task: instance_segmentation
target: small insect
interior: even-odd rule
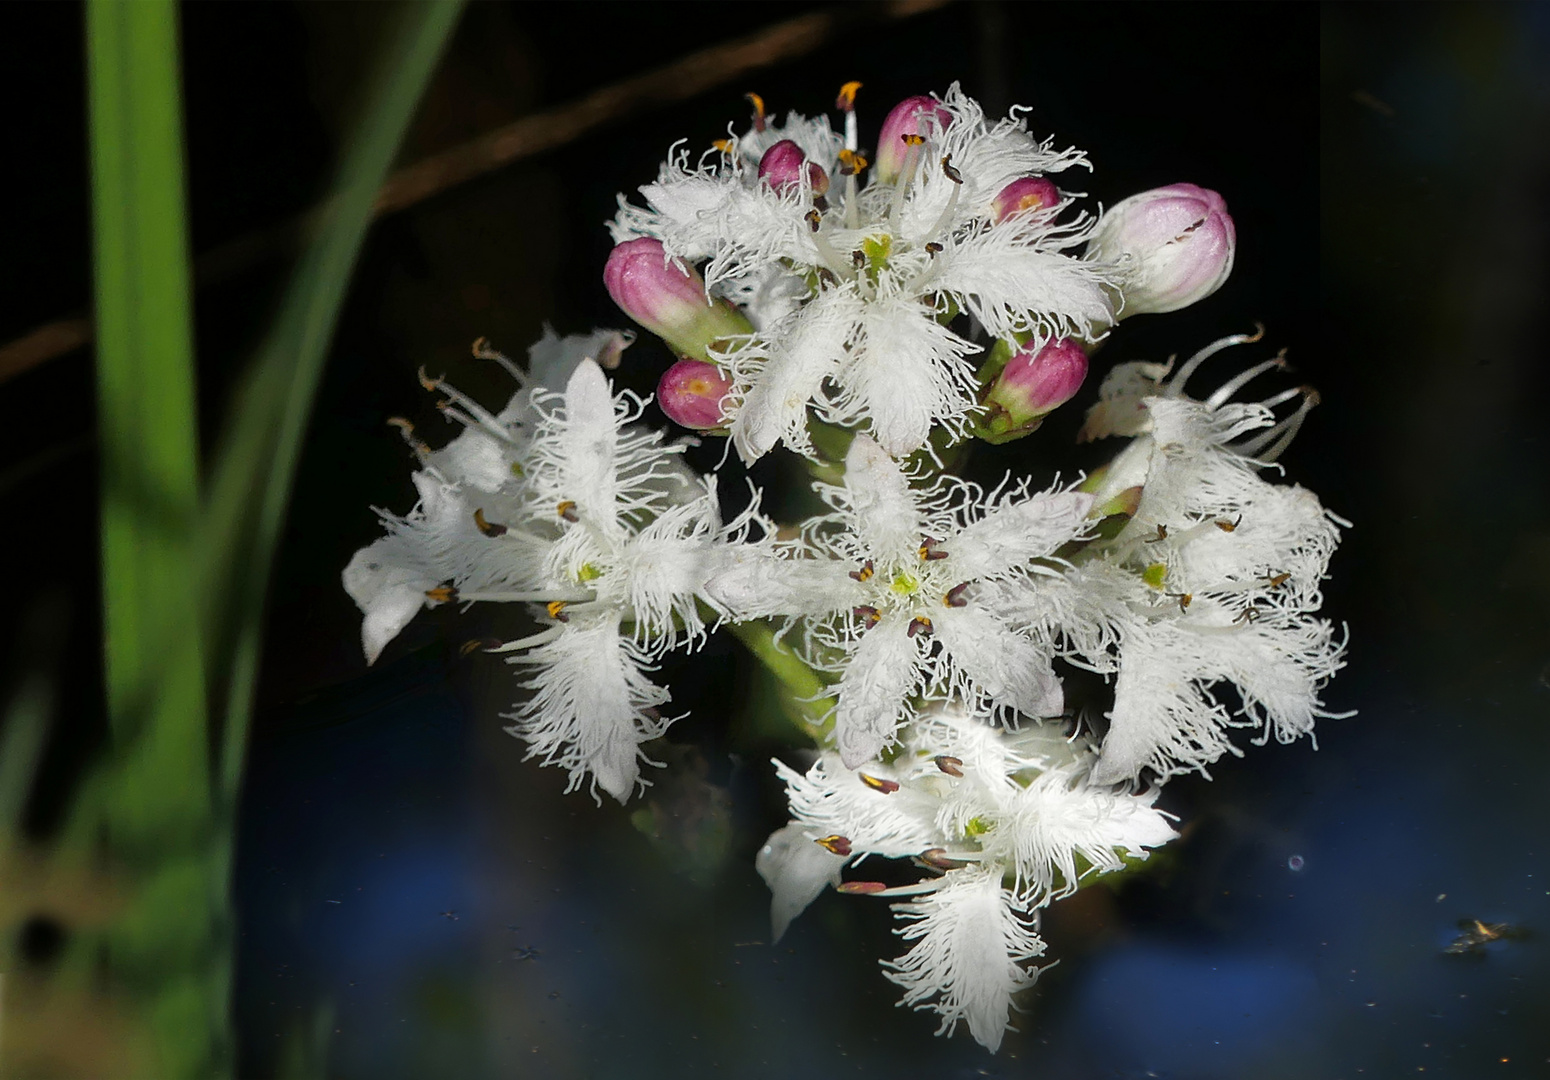
[[[1506,923],[1485,923],[1477,919],[1463,919],[1458,924],[1461,932],[1442,952],[1451,955],[1480,955],[1485,945],[1495,941],[1520,939],[1528,936],[1522,928]]]

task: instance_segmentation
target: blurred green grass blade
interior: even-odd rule
[[[423,91],[461,11],[461,2],[431,2],[404,7],[370,85],[361,121],[344,156],[338,181],[313,239],[299,265],[226,430],[210,488],[204,542],[210,559],[207,619],[208,640],[217,643],[216,665],[226,674],[222,772],[227,796],[234,797],[240,774],[260,638],[258,627],[276,543],[283,525],[305,431],[325,357],[371,217],[372,206]]]
[[[192,528],[198,504],[197,446],[189,268],[186,230],[176,7],[165,0],[129,4],[92,0],[87,10],[96,315],[99,328],[97,367],[102,485],[102,546],[107,690],[111,723],[122,734],[139,702],[176,692],[184,721],[202,736],[204,707],[197,634],[187,634],[175,660],[165,655],[167,629],[192,622]]]

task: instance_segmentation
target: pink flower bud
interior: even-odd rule
[[[1050,342],[1037,349],[1030,346],[1014,353],[982,399],[989,412],[982,422],[982,435],[993,443],[1008,441],[1030,433],[1040,425],[1044,416],[1073,397],[1082,385],[1088,369],[1088,358],[1080,344],[1069,337]]]
[[[932,128],[940,132],[951,122],[951,113],[939,102],[928,96],[913,96],[903,100],[890,111],[883,124],[879,137],[874,174],[881,183],[892,183],[898,178],[905,164],[908,148],[902,136],[911,135],[927,135]]]
[[[691,359],[683,359],[670,366],[659,381],[657,398],[662,411],[674,422],[686,428],[703,431],[724,428],[729,421],[723,412],[721,403],[731,389],[731,382],[715,365]]]
[[[1015,215],[1054,207],[1060,203],[1060,193],[1052,182],[1042,177],[1031,176],[1018,179],[1007,185],[994,199],[992,209],[994,221],[1000,224]]]
[[[804,165],[808,180],[813,196],[822,196],[827,192],[829,185],[828,175],[819,165],[808,161],[805,154],[796,143],[790,140],[783,140],[771,146],[764,154],[760,161],[758,175],[761,180],[767,181],[776,192],[783,192],[800,185]]]
[[[685,356],[708,360],[707,346],[728,337],[751,332],[751,324],[725,300],[708,300],[703,280],[696,272],[666,258],[662,243],[655,238],[643,237],[619,243],[610,254],[604,270],[604,283],[613,300],[637,323],[662,338],[673,350]]]
[[[1235,226],[1220,194],[1191,184],[1180,183],[1134,195],[1113,206],[1100,220],[1089,244],[1089,258],[1115,263],[1121,273],[1122,315],[1176,311],[1214,293],[1229,278],[1235,255]]]

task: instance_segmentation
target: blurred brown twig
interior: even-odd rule
[[[393,172],[379,191],[373,216],[393,214],[494,170],[563,145],[598,128],[661,105],[682,101],[755,70],[805,55],[861,23],[898,21],[944,7],[953,0],[891,0],[883,3],[849,4],[787,20],[759,32],[702,49],[641,75],[605,86],[572,103],[527,116]],[[318,206],[277,227],[253,231],[197,257],[195,267],[198,286],[221,282],[270,258],[295,250],[311,233],[323,210]],[[95,333],[91,316],[79,312],[46,323],[0,347],[0,384],[46,362],[71,353],[91,343]]]

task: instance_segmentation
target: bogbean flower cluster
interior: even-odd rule
[[[625,803],[641,786],[647,744],[668,729],[670,691],[652,680],[655,662],[671,649],[693,649],[716,627],[765,627],[766,649],[802,666],[824,690],[804,703],[824,744],[805,771],[777,761],[792,819],[758,853],[757,869],[770,886],[775,937],[824,889],[892,897],[907,951],[883,965],[909,1006],[936,1011],[947,1034],[961,1021],[987,1049],[999,1047],[1016,993],[1036,979],[1038,910],[1100,874],[1125,868],[1177,835],[1157,801],[1163,782],[1236,753],[1234,727],[1286,743],[1311,732],[1345,644],[1316,612],[1340,522],[1305,488],[1271,482],[1275,462],[1318,398],[1303,386],[1240,401],[1251,381],[1285,367],[1280,357],[1249,366],[1195,397],[1187,392],[1211,357],[1260,338],[1241,334],[1212,343],[1182,363],[1119,363],[1105,376],[1080,437],[1129,440],[1094,474],[1043,491],[1012,475],[990,489],[946,473],[940,451],[968,439],[1023,439],[1081,389],[1095,345],[1124,317],[1176,310],[1213,293],[1230,274],[1237,237],[1221,196],[1185,183],[1134,196],[1095,216],[1062,181],[1085,157],[1030,136],[1020,111],[994,124],[960,90],[903,101],[886,116],[871,163],[860,145],[854,83],[836,101],[843,125],[792,115],[776,124],[755,95],[753,123],[696,158],[676,146],[638,206],[621,199],[604,283],[621,308],[680,357],[662,376],[656,401],[673,422],[730,443],[748,463],[782,446],[807,458],[824,512],[804,522],[775,523],[761,511],[760,493],[729,521],[721,513],[716,477],[689,470],[676,443],[641,422],[647,402],[608,383],[633,335],[612,331],[539,341],[525,369],[479,344],[517,380],[513,398],[493,414],[439,380],[421,376],[465,430],[439,451],[398,421],[418,459],[418,505],[349,563],[343,583],[362,610],[368,661],[424,607],[489,602],[525,604],[538,625],[529,635],[489,646],[527,674],[509,728],[535,756]],[[1104,720],[1073,725],[1063,683],[1073,667],[1113,682]],[[910,861],[914,883],[891,885],[864,875],[868,859]]]

